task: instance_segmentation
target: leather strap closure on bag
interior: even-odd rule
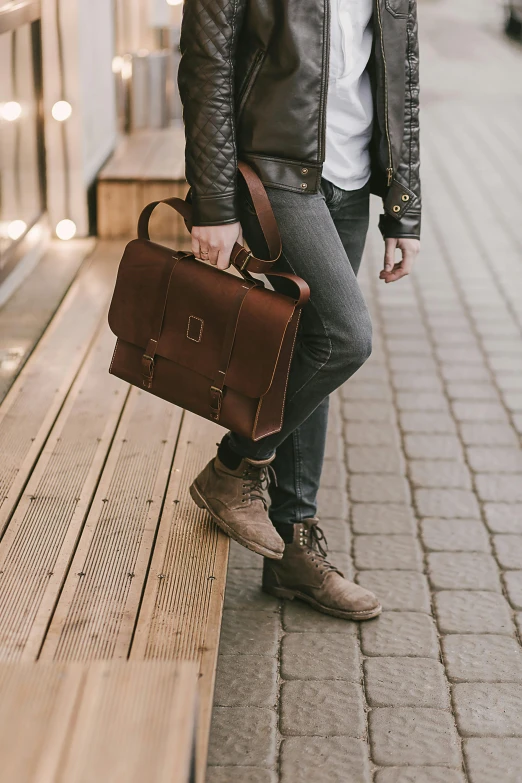
[[[152,328],[152,336],[149,340],[145,352],[142,357],[142,379],[144,388],[151,389],[154,375],[155,358],[158,344],[162,331],[165,314],[170,283],[174,269],[180,259],[190,254],[186,253],[179,256],[173,256],[173,262],[171,265],[165,264],[159,289],[160,293],[158,297],[154,311],[154,320]]]
[[[231,306],[231,312],[229,317],[223,342],[219,362],[219,366],[210,389],[210,402],[211,416],[212,420],[218,422],[220,417],[226,374],[230,363],[239,317],[243,303],[251,287],[242,284],[237,290],[236,294]]]
[[[269,253],[269,259],[261,259],[254,256],[252,252],[238,243],[234,245],[231,255],[231,262],[246,279],[251,280],[250,273],[266,275],[269,279],[273,277],[283,278],[288,281],[297,307],[302,308],[309,299],[310,291],[305,281],[295,275],[279,272],[271,272],[273,265],[280,257],[282,250],[281,238],[275,217],[265,189],[260,179],[250,166],[243,162],[239,162],[238,167],[244,179],[250,194]],[[149,221],[155,207],[161,203],[165,204],[179,213],[184,219],[188,229],[192,229],[192,209],[189,203],[177,197],[152,202],[145,207],[140,215],[138,223],[138,237],[149,240]]]

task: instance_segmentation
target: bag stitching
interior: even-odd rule
[[[109,373],[111,374],[113,369],[113,366],[117,349],[119,344],[119,339],[117,339],[116,343],[112,357],[109,369]]]
[[[194,341],[198,343],[201,342],[201,339],[204,326],[204,320],[196,316],[190,315],[188,321],[186,335],[188,339]],[[190,337],[189,333],[190,327],[190,319],[194,319],[200,321],[200,329],[198,339],[194,338],[195,337]]]

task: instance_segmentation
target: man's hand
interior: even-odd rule
[[[420,240],[412,238],[387,238],[385,241],[385,250],[384,267],[379,276],[383,280],[387,283],[393,282],[410,273],[414,263],[420,250]],[[396,251],[397,247],[401,252],[402,257],[400,262],[395,262]]]
[[[226,269],[230,264],[230,258],[231,252],[235,243],[243,244],[243,238],[240,222],[230,224],[226,224],[215,226],[194,226],[191,233],[192,241],[191,249],[196,258],[207,261],[221,269]]]

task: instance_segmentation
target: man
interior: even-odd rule
[[[179,77],[186,133],[186,168],[193,208],[192,248],[195,255],[225,270],[235,241],[242,242],[242,230],[255,255],[267,252],[248,194],[237,176],[237,158],[250,163],[265,184],[282,235],[283,253],[277,268],[301,275],[311,287],[311,298],[304,310],[289,379],[282,431],[255,442],[228,432],[216,455],[192,484],[191,493],[197,504],[207,509],[221,528],[247,548],[264,556],[263,589],[279,597],[302,599],[320,611],[343,618],[362,620],[377,616],[382,609],[375,595],[347,580],[326,558],[326,540],[318,525],[316,501],[324,455],[329,395],[359,369],[371,353],[371,321],[356,279],[367,232],[370,191],[382,197],[385,209],[379,223],[385,242],[384,266],[379,277],[388,284],[409,273],[420,247],[420,205],[418,118],[418,56],[416,0],[186,0],[181,39],[182,56]],[[263,490],[268,486],[271,503],[268,508]]]

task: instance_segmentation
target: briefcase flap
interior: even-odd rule
[[[219,363],[229,319],[235,317],[233,303],[237,298],[238,286],[246,290],[239,315],[232,353],[225,379],[225,385],[248,397],[257,398],[263,396],[270,387],[285,333],[295,308],[295,302],[288,297],[189,257],[178,259],[175,252],[147,240],[137,239],[128,244],[121,262],[109,314],[109,325],[114,334],[120,339],[145,349],[154,332],[155,315],[167,296],[164,319],[156,354],[207,377],[211,383],[219,369]]]

